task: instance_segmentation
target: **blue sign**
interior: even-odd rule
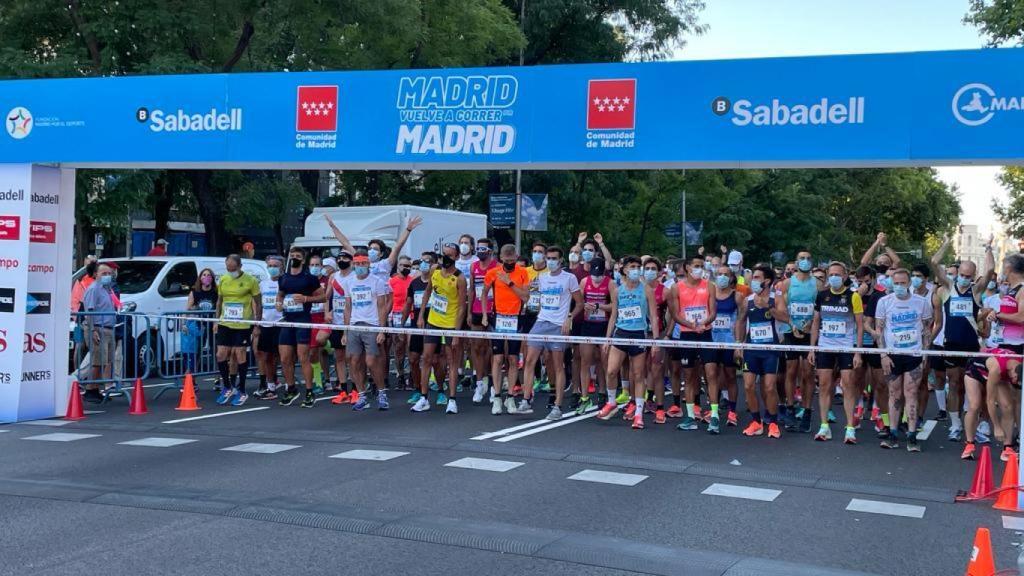
[[[704,226],[702,221],[689,221],[684,223],[684,228],[687,245],[700,245],[702,241],[703,230]]]
[[[547,219],[549,199],[548,194],[522,194],[522,201],[520,214],[521,220],[521,227],[523,230],[536,231],[547,231]]]
[[[0,134],[0,162],[62,163],[71,167],[105,166],[146,167],[189,165],[211,168],[256,167],[386,168],[607,168],[928,165],[963,162],[997,164],[1020,163],[1024,157],[1019,140],[1024,120],[1024,48],[745,60],[547,66],[515,68],[198,75],[4,81],[0,92],[5,134]]]
[[[682,239],[682,224],[677,222],[669,224],[664,227],[664,234],[667,239],[674,241],[678,241]]]
[[[489,220],[492,228],[501,229],[513,228],[516,223],[516,198],[515,194],[491,194],[489,198]]]

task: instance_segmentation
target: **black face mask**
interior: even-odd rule
[[[399,271],[402,276],[408,276],[410,273],[411,269],[409,268],[400,268]]]
[[[293,258],[289,260],[289,266],[293,269],[297,269],[302,267],[303,263],[301,259],[299,259]]]
[[[443,268],[447,269],[452,267],[455,263],[454,259],[447,255],[443,255],[441,262]]]
[[[889,269],[889,265],[880,264],[876,265],[876,269],[879,274],[886,274]]]
[[[340,260],[339,262],[338,260],[338,269],[341,270],[345,270],[351,267],[351,261]]]
[[[514,270],[516,265],[516,263],[512,262],[514,263],[503,263],[503,267],[505,271],[510,272]]]

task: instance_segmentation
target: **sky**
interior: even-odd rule
[[[980,48],[986,41],[973,26],[963,24],[962,20],[968,9],[968,0],[706,0],[707,7],[700,15],[700,21],[710,27],[704,36],[689,38],[687,44],[674,54],[675,60],[692,60],[861,53],[873,53]],[[999,167],[944,167],[938,169],[941,180],[958,186],[961,192],[962,224],[978,224],[982,233],[988,233],[995,220],[991,208],[992,198],[1006,198],[1005,192],[995,179]]]

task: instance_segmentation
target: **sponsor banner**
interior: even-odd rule
[[[20,395],[20,373],[22,369],[28,274],[26,264],[29,259],[29,232],[24,228],[30,222],[31,167],[26,165],[12,165],[0,164],[0,278],[3,282],[0,286],[0,422],[17,421]]]
[[[489,222],[492,228],[499,229],[515,228],[516,218],[516,198],[515,194],[491,194],[489,197]]]
[[[1024,47],[964,51],[737,60],[429,70],[200,75],[4,81],[0,95],[0,112],[6,112],[5,129],[0,135],[0,158],[8,162],[59,162],[72,166],[119,163],[130,167],[164,163],[203,163],[205,168],[296,162],[325,167],[436,168],[487,165],[498,167],[589,167],[805,165],[923,165],[959,161],[1005,163],[1022,158],[1019,137],[1024,121],[1024,53]],[[0,211],[0,239],[14,230]]]

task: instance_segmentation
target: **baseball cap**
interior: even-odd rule
[[[338,253],[338,258],[346,258],[350,260],[353,258],[353,255],[349,252],[345,250],[340,250]]]
[[[243,243],[242,248],[243,250],[248,251],[253,250],[255,245],[251,242],[246,241],[248,242]]]
[[[157,239],[155,243],[158,245],[167,245],[167,241],[165,239],[161,238],[159,239]]]
[[[738,251],[734,250],[729,253],[727,263],[729,265],[737,265],[741,264],[742,260],[742,254]]]
[[[337,261],[333,258],[330,257],[323,259],[322,264],[325,267],[330,267],[336,269],[338,268]]]

